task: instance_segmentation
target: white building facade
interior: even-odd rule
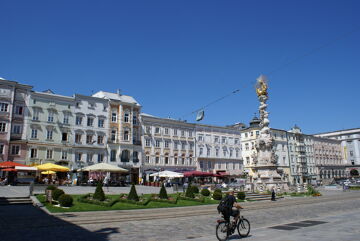
[[[240,131],[234,128],[204,125],[196,124],[196,149],[197,169],[203,171],[221,175],[225,175],[238,176],[243,175],[243,161],[241,152]]]
[[[108,117],[109,107],[109,101],[105,99],[75,94],[74,97],[73,130],[72,139],[73,137],[73,148],[72,152],[73,168],[80,168],[98,163],[109,162],[108,157],[107,146],[109,123]]]
[[[149,180],[149,174],[160,170],[181,171],[191,171],[196,169],[195,156],[195,125],[193,124],[175,120],[172,119],[160,118],[144,114],[141,114],[143,134],[142,138],[143,148],[142,172],[144,180]]]

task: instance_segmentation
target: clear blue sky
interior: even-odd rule
[[[220,125],[249,121],[257,110],[258,102],[252,85],[260,74],[269,74],[270,86],[269,106],[271,127],[289,130],[296,122],[306,134],[348,128],[360,127],[359,91],[360,49],[360,1],[355,0],[267,1],[209,1],[168,1],[145,0],[141,1],[92,1],[88,0],[54,1],[12,1],[1,0],[0,5],[0,77],[33,85],[35,90],[51,89],[61,95],[71,95],[76,92],[89,95],[94,91],[103,90],[115,92],[119,88],[126,94],[133,96],[143,105],[143,112],[162,117],[179,118],[235,89],[241,89],[238,93],[209,107],[205,112],[205,118],[202,123]],[[324,45],[325,47],[271,74],[271,71]],[[327,46],[327,43],[354,29],[359,30]],[[189,115],[184,119],[193,122],[196,115]]]

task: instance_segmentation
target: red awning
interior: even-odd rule
[[[17,170],[13,168],[4,168],[6,169],[1,169],[1,171],[14,172],[18,171]]]
[[[221,176],[230,176],[230,174],[226,172],[219,172],[217,173]]]
[[[186,172],[182,173],[184,174],[184,177],[204,177],[213,176],[213,173],[198,171],[188,171],[190,172]]]
[[[29,167],[26,165],[15,162],[9,161],[4,161],[6,162],[1,162],[0,164],[0,168],[15,168],[13,167],[18,166]]]

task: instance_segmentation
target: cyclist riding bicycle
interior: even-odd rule
[[[240,216],[240,212],[239,209],[242,209],[241,205],[237,203],[236,199],[234,195],[234,191],[232,190],[230,190],[230,191],[226,197],[221,201],[218,207],[218,211],[221,212],[227,222],[230,223],[230,217],[233,216],[234,218],[234,222],[235,224]],[[233,209],[234,206],[237,209]]]

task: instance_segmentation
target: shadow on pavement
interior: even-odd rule
[[[226,240],[233,240],[244,239],[252,237],[252,235],[250,234],[246,237],[242,237],[239,235],[232,235]]]
[[[55,240],[64,241],[89,240],[103,241],[108,240],[108,235],[116,233],[120,233],[117,228],[105,228],[92,232],[79,226],[50,215],[38,208],[31,205],[0,205],[0,241],[16,241],[27,240],[25,241],[34,240],[39,241],[43,240],[50,241]]]

